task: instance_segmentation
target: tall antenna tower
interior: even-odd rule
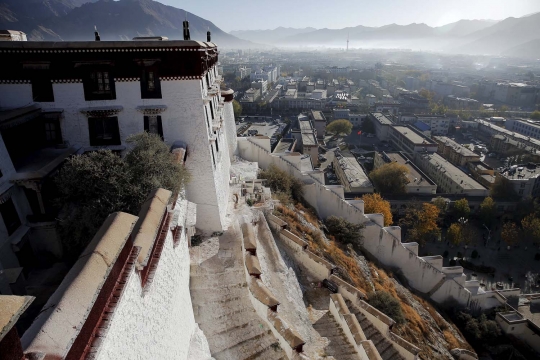
[[[349,33],[348,31],[347,42],[347,46],[346,51],[348,51],[349,47]]]

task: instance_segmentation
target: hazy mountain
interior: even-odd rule
[[[507,50],[502,53],[502,55],[514,57],[525,58],[529,58],[540,59],[540,39],[536,39],[531,41],[518,45]]]
[[[242,39],[260,43],[264,43],[271,44],[275,43],[279,41],[283,38],[290,36],[307,33],[317,30],[317,29],[311,27],[303,28],[293,28],[279,27],[275,29],[261,30],[244,30],[232,31],[228,33]]]
[[[507,18],[490,27],[473,33],[465,37],[464,45],[458,47],[452,50],[464,53],[487,54],[502,54],[519,45],[527,43],[540,38],[540,13],[532,14],[531,15],[519,18]]]
[[[435,28],[435,33],[438,34],[448,36],[456,36],[458,37],[465,36],[489,27],[499,22],[495,20],[459,20],[459,21]]]
[[[21,0],[11,0],[0,3],[0,8],[9,2],[7,9],[14,14],[6,13],[5,20],[1,27],[25,31],[31,40],[92,40],[94,36],[94,25],[98,28],[102,40],[126,40],[138,36],[166,36],[170,39],[182,39],[182,23],[186,16],[186,11],[171,6],[167,6],[152,0],[122,0],[118,1],[106,0],[93,1],[73,0],[23,0],[35,2],[35,13],[32,6],[22,6],[18,7],[11,5]],[[246,47],[254,44],[237,38],[221,30],[211,22],[188,12],[187,17],[190,22],[191,38],[197,40],[206,41],[206,33],[208,28],[212,33],[212,40],[222,46],[229,47]],[[42,7],[51,4],[55,4],[54,9],[43,14]],[[24,21],[12,21],[6,25],[5,21],[9,21],[8,15],[18,19],[24,17]],[[78,7],[74,4],[84,3]]]

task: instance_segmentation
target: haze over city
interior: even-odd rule
[[[540,360],[540,0],[340,0],[228,0],[0,0],[0,307],[0,360],[156,360]]]
[[[378,1],[362,0],[342,0],[330,2],[323,0],[279,0],[268,2],[263,1],[235,0],[224,2],[216,0],[203,1],[193,0],[163,0],[162,3],[185,9],[213,22],[225,31],[273,29],[277,27],[291,27],[298,28],[307,27],[336,29],[361,25],[368,26],[381,26],[395,23],[403,26],[412,23],[424,23],[431,26],[441,26],[463,19],[484,19],[499,20],[509,17],[519,17],[540,11],[540,2],[535,0],[456,0],[452,1],[438,0],[429,1],[421,0],[382,0]]]

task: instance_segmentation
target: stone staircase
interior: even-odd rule
[[[380,355],[383,360],[405,360],[404,357],[399,354],[392,344],[392,342],[382,335],[378,329],[374,326],[360,310],[357,306],[353,304],[350,300],[346,300],[346,304],[350,312],[355,315],[367,339],[373,342]]]
[[[248,290],[243,268],[243,261],[241,257],[241,235],[230,229],[219,238],[219,252],[214,256],[198,264],[191,265],[190,284],[190,289],[195,319],[207,338],[212,356],[217,360],[276,360],[287,359],[286,355],[279,345],[278,341],[264,321],[257,315],[249,298]]]
[[[346,336],[330,311],[327,311],[322,317],[313,324],[314,329],[323,337],[325,337],[330,341],[328,346],[325,349],[326,356],[331,356],[338,360],[358,360],[358,355],[355,349],[349,342]]]

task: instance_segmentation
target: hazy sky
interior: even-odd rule
[[[156,0],[186,10],[211,21],[224,31],[254,29],[272,29],[279,26],[292,27],[340,28],[359,25],[372,26],[379,26],[394,23],[400,24],[425,23],[431,26],[439,26],[462,19],[503,19],[510,16],[517,17],[540,11],[540,0]]]

